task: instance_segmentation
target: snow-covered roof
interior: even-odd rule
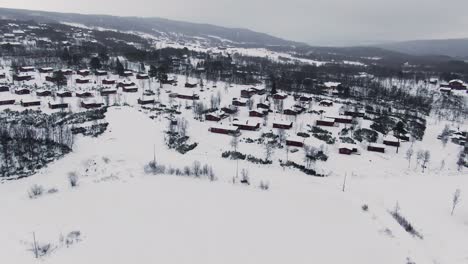
[[[219,129],[220,129],[228,131],[238,131],[239,129],[238,127],[230,125],[226,125],[218,124],[220,125],[215,125],[210,128]]]
[[[283,125],[288,126],[292,124],[292,121],[278,120],[280,121],[273,121],[273,123],[279,125]]]
[[[306,139],[305,138],[293,135],[294,136],[288,136],[286,140],[289,141],[298,142],[302,142]]]
[[[235,101],[242,103],[246,103],[249,101],[247,99],[243,98],[236,98],[232,100]]]
[[[456,82],[464,84],[462,83],[465,83],[461,80],[457,79],[452,79],[454,80],[450,80],[449,83],[450,84]]]
[[[234,126],[235,125],[252,126],[256,126],[260,124],[260,122],[253,120],[245,119],[247,120],[236,120],[232,122]]]
[[[340,143],[339,146],[340,149],[343,148],[351,150],[356,149],[357,149],[357,145],[356,144],[346,143]]]
[[[324,118],[319,120],[319,121],[330,122],[332,123],[335,122],[335,119],[327,117]]]
[[[388,135],[383,138],[384,141],[395,142],[399,142],[399,139],[393,135]]]
[[[386,145],[377,143],[369,143],[369,145],[370,147],[383,148],[385,149],[386,147]]]
[[[336,87],[342,83],[339,82],[326,82],[324,83],[325,87],[330,88]]]

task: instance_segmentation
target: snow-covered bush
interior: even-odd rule
[[[71,187],[74,188],[78,186],[78,177],[76,173],[77,172],[70,172],[68,175],[68,179]]]
[[[261,190],[269,190],[270,186],[269,188],[269,184],[270,183],[266,182],[261,181],[259,187]]]
[[[44,188],[41,186],[36,184],[32,186],[31,186],[28,192],[28,194],[31,199],[36,198],[40,196],[44,193]]]

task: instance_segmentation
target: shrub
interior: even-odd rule
[[[261,181],[259,187],[261,190],[269,190],[270,186],[269,188],[269,184],[270,183],[266,182]]]
[[[399,211],[398,206],[391,214],[393,217],[405,230],[407,232],[414,236],[419,237],[417,238],[423,239],[423,237],[412,225]]]
[[[36,198],[40,196],[44,193],[44,188],[41,186],[36,184],[32,186],[31,186],[28,192],[28,194],[31,199]]]
[[[361,205],[363,206],[361,207],[363,211],[367,212],[368,210],[369,209],[367,204],[363,204],[365,205]]]
[[[71,187],[73,188],[78,186],[78,177],[76,173],[74,172],[70,172],[68,175],[69,182]]]

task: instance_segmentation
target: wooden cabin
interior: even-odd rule
[[[277,93],[273,95],[273,98],[278,100],[282,100],[287,98],[288,96],[286,93],[282,92],[278,93]]]
[[[0,85],[0,92],[9,92],[10,90],[9,86],[4,85]]]
[[[81,107],[85,108],[86,109],[99,108],[103,106],[104,105],[103,103],[91,102],[82,101],[81,103]]]
[[[6,99],[5,98],[1,98],[0,101],[0,105],[13,105],[15,103],[15,99],[10,98]]]
[[[394,136],[385,136],[383,140],[383,144],[389,146],[400,147],[400,139],[399,139]]]
[[[23,107],[39,106],[41,105],[41,101],[37,100],[21,100],[20,102]]]
[[[299,101],[304,102],[308,102],[312,101],[312,97],[310,96],[303,95],[299,97]]]
[[[210,128],[209,129],[210,132],[215,133],[230,135],[236,135],[240,133],[240,129],[238,127],[234,126],[228,126],[218,125]]]
[[[60,71],[65,75],[72,75],[73,73],[74,72],[70,69],[61,69]]]
[[[76,97],[83,98],[88,97],[92,97],[92,93],[87,91],[79,91],[75,93]]]
[[[250,110],[249,112],[249,116],[252,117],[258,117],[262,118],[266,116],[269,113],[266,111],[261,110],[257,109],[253,109],[255,110]]]
[[[256,94],[256,91],[249,88],[250,89],[245,89],[241,90],[241,97],[244,98],[249,98]]]
[[[246,106],[248,101],[247,99],[243,98],[233,98],[232,101],[232,105],[237,106]]]
[[[304,145],[304,138],[296,136],[291,136],[286,139],[286,145],[288,146],[299,147],[303,147]]]
[[[138,104],[142,105],[153,104],[155,103],[155,99],[154,98],[142,99],[138,98],[140,99],[137,100]]]
[[[133,76],[133,72],[131,71],[127,71],[129,70],[125,71],[124,70],[123,76],[128,77]]]
[[[50,109],[63,109],[68,108],[68,103],[53,102],[49,102],[48,104]]]
[[[45,90],[41,89],[42,90],[36,90],[36,95],[42,97],[47,96],[51,96],[52,94],[53,93],[49,90]]]
[[[329,100],[323,100],[319,102],[319,106],[322,106],[329,107],[333,106],[333,102]]]
[[[338,116],[340,117],[335,117],[333,118],[335,123],[350,124],[352,123],[353,118],[348,116]]]
[[[298,112],[296,110],[292,109],[285,109],[284,111],[283,109],[283,114],[285,115],[289,115],[294,116],[298,115]]]
[[[112,95],[110,94],[115,94],[117,93],[117,89],[113,88],[109,88],[107,89],[103,89],[100,91],[100,95],[103,96]]]
[[[205,114],[205,120],[212,121],[216,121],[216,122],[226,118],[229,116],[224,112],[222,111],[218,111],[214,112]]]
[[[173,93],[169,95],[170,97],[175,98],[190,100],[199,100],[199,95],[195,94],[177,93]]]
[[[40,68],[38,69],[39,73],[51,73],[55,70],[53,68],[49,67],[42,67],[44,68]]]
[[[117,83],[117,87],[119,88],[120,87],[126,87],[133,86],[137,85],[133,82],[127,81],[121,81]]]
[[[95,73],[96,76],[105,76],[109,73],[107,71],[99,70],[98,69]]]
[[[24,72],[22,73],[29,72],[34,72],[35,68],[31,66],[24,66],[19,68],[19,72]]]
[[[370,143],[367,148],[368,151],[374,152],[385,153],[385,145],[373,143]]]
[[[325,119],[318,120],[316,121],[316,125],[319,126],[326,126],[331,127],[335,125],[335,120],[331,118],[323,118]]]
[[[291,129],[293,125],[293,122],[287,121],[274,121],[273,124],[273,128],[284,129]]]
[[[249,120],[244,121],[240,121],[236,120],[238,121],[233,121],[233,126],[237,127],[241,130],[255,131],[259,129],[260,127],[260,123],[255,121]]]
[[[348,143],[341,143],[339,146],[339,153],[342,154],[346,155],[350,155],[354,153],[357,153],[357,145]]]
[[[136,79],[142,80],[146,80],[150,78],[149,77],[148,74],[137,74],[136,77]]]
[[[136,86],[125,86],[121,89],[123,89],[123,92],[129,93],[133,93],[138,92],[138,87]]]
[[[6,74],[4,73],[0,73],[0,79],[2,79],[6,78]]]
[[[228,105],[230,106],[222,107],[221,110],[227,114],[234,114],[238,112],[238,108],[237,107],[233,105]]]
[[[32,93],[30,92],[32,91],[26,88],[19,88],[14,90],[15,94],[20,95],[24,95]]]
[[[266,102],[263,102],[257,103],[257,108],[266,109],[266,110],[270,110],[270,104],[267,100]]]
[[[78,70],[77,73],[79,75],[85,77],[83,76],[88,76],[90,73],[91,72],[87,69],[81,69],[83,70]]]
[[[102,82],[103,85],[113,85],[117,82],[113,79],[103,79]]]
[[[196,83],[192,83],[186,82],[185,85],[186,88],[193,88],[197,87],[197,84]]]
[[[90,79],[84,78],[78,78],[74,81],[78,84],[86,84],[91,82]]]
[[[13,75],[13,80],[16,81],[28,81],[34,79],[32,75]]]
[[[71,91],[57,91],[56,94],[56,96],[64,98],[68,97],[72,97],[73,96]]]

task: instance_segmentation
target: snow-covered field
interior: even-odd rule
[[[148,118],[154,114],[135,105],[143,87],[153,89],[160,84],[135,81],[140,87],[140,93],[114,95],[109,101],[129,105],[110,107],[105,117],[110,126],[98,139],[78,136],[73,152],[29,178],[0,183],[0,259],[2,263],[38,263],[31,250],[34,234],[39,244],[52,243],[54,249],[39,261],[45,263],[324,263],[408,263],[408,258],[416,263],[468,264],[468,171],[457,171],[455,163],[461,147],[450,142],[444,147],[437,137],[446,124],[429,117],[424,139],[412,146],[414,150],[431,150],[431,159],[424,174],[414,159],[409,167],[404,155],[412,143],[404,142],[398,153],[390,147],[385,154],[368,152],[365,144],[358,145],[360,155],[338,155],[338,145],[328,145],[314,138],[307,139],[307,144],[324,148],[330,157],[328,161],[315,163],[315,169],[329,176],[324,178],[308,176],[297,170],[279,167],[278,159],[286,159],[286,149],[275,149],[272,165],[261,165],[240,161],[239,168],[250,170],[251,185],[233,184],[232,179],[236,172],[236,161],[220,158],[223,151],[230,150],[231,136],[207,132],[214,122],[194,120],[192,110],[185,110],[186,101],[175,99],[183,116],[188,120],[190,141],[199,143],[198,147],[184,155],[167,149],[164,138],[168,120],[164,117]],[[144,174],[144,166],[153,159],[154,149],[158,163],[180,168],[198,161],[212,166],[218,180],[214,182],[180,176]],[[218,83],[215,89],[210,82],[203,92],[198,88],[192,90],[183,87],[184,77],[178,76],[179,86],[164,85],[160,101],[165,103],[169,101],[166,91],[177,92],[195,91],[207,103],[212,94],[222,94],[221,106],[229,105],[233,97],[240,97],[240,90],[249,87]],[[294,121],[294,128],[286,133],[292,136],[314,124],[321,115],[303,114],[295,118],[272,112],[260,131],[242,132],[241,138],[258,138],[262,132],[277,131],[271,127],[274,121]],[[422,235],[422,239],[409,235],[390,215],[397,204],[401,212]],[[265,156],[263,146],[242,142],[237,147],[240,152],[261,157]],[[33,199],[28,198],[28,191],[36,183],[47,189],[57,188],[58,192]],[[310,110],[324,110],[323,116],[338,116],[341,103],[335,103],[333,107],[323,107],[313,102]],[[72,231],[81,231],[81,241],[68,246],[59,239]],[[451,217],[452,196],[456,189],[461,189],[461,201]],[[79,175],[79,187],[69,187],[68,175],[71,171]],[[302,164],[304,152],[289,153],[288,158]],[[64,99],[77,112],[79,99],[73,97]],[[239,119],[248,119],[248,108],[243,107],[238,115]],[[73,90],[90,90],[92,85],[73,85]],[[344,126],[325,128],[336,136]],[[258,188],[261,181],[269,183],[270,188],[267,192]],[[290,95],[284,102],[285,109],[293,105],[294,101]],[[370,121],[360,120],[362,128],[369,127]],[[0,93],[0,96],[22,97],[9,93]],[[43,82],[38,75],[30,84]],[[226,125],[231,123],[231,117],[220,122]],[[51,112],[44,103],[39,109]],[[459,129],[467,130],[466,119]],[[341,189],[346,174],[346,191]],[[256,104],[263,97],[255,95]],[[18,110],[23,107],[16,105],[10,108]],[[362,210],[363,205],[369,206],[367,211]]]

